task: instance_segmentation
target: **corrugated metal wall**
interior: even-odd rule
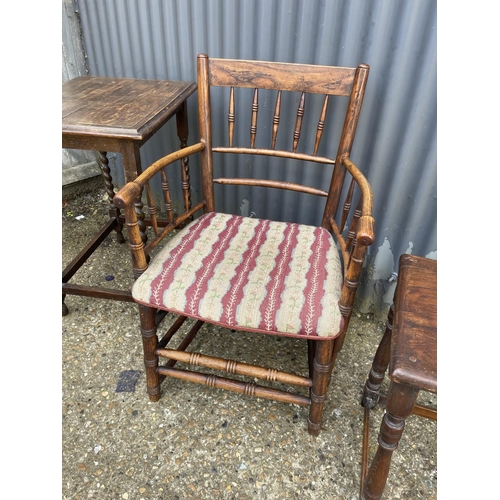
[[[196,55],[204,52],[210,56],[347,66],[368,63],[371,68],[365,99],[352,156],[371,183],[374,193],[377,238],[371,249],[357,305],[364,311],[381,311],[392,299],[395,282],[388,281],[402,252],[437,258],[436,160],[436,0],[93,0],[77,0],[90,74],[104,76],[183,80],[196,80]],[[259,189],[253,191],[243,188],[225,192],[224,209],[238,213],[252,211],[262,217],[293,218],[307,224],[320,213],[322,206],[312,206],[308,196],[299,199],[296,194],[274,190],[266,195]],[[141,151],[143,164],[148,164],[178,146],[174,122],[164,127]],[[320,169],[303,173],[287,166],[281,179],[318,186],[323,182]],[[196,94],[189,100],[190,143],[197,139]],[[119,155],[114,155],[112,165],[118,185],[123,183]],[[199,186],[193,169],[193,200],[199,196]],[[281,212],[285,201],[291,202],[292,212]],[[336,134],[339,122],[329,123],[330,132]],[[253,162],[239,165],[244,170],[254,168]],[[334,154],[324,144],[324,153]]]
[[[62,82],[87,73],[78,23],[79,19],[72,0],[63,0],[62,5]],[[101,175],[101,170],[98,164],[95,152],[70,149],[62,149],[62,185],[66,186],[94,176]]]

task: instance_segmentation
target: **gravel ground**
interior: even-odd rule
[[[270,499],[358,499],[359,493],[363,423],[363,410],[360,404],[362,389],[385,325],[371,316],[355,312],[344,347],[338,358],[329,391],[320,436],[314,439],[307,432],[307,408],[250,397],[168,378],[162,385],[163,395],[158,403],[150,403],[146,391],[137,306],[133,304],[68,295],[66,302],[70,312],[62,320],[62,494],[63,500],[96,499]],[[411,415],[393,460],[383,499],[437,499],[437,423]],[[267,359],[280,358],[282,367],[306,367],[305,343],[290,339],[234,333],[205,324],[192,347],[202,343],[206,353],[219,351],[223,357],[241,356],[250,362],[257,360],[257,352],[264,352]],[[76,255],[108,217],[104,189],[98,188],[89,193],[84,192],[62,200],[62,267]],[[71,281],[80,284],[96,284],[124,289],[131,285],[131,269],[127,244],[119,245],[111,234]],[[383,412],[379,407],[371,413],[370,458],[376,450],[376,436]],[[422,392],[419,402],[436,404],[436,397]]]

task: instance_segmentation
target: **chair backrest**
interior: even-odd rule
[[[202,54],[198,56],[198,80],[199,120],[201,140],[207,146],[202,153],[202,184],[204,198],[206,202],[205,211],[214,211],[214,183],[273,187],[318,195],[327,198],[321,225],[331,230],[331,221],[337,214],[346,172],[344,161],[349,159],[360,112],[369,71],[369,67],[363,64],[353,68],[243,60],[215,59]],[[298,184],[267,179],[225,178],[214,178],[212,152],[270,156],[334,165],[332,177],[328,191]],[[335,159],[318,155],[331,96],[342,96],[350,98]],[[229,87],[227,114],[228,128],[227,145],[212,145],[210,89],[215,86]],[[310,153],[297,152],[301,135],[307,94],[323,94],[324,98],[317,124],[314,145]],[[235,88],[253,89],[253,99],[247,104],[251,112],[251,120],[246,148],[235,146]],[[290,150],[276,149],[277,138],[282,110],[283,92],[300,92],[294,127],[290,134],[292,138]],[[275,91],[274,112],[271,126],[263,127],[268,133],[268,148],[255,147],[259,109],[259,89]],[[350,193],[347,205],[351,206],[354,193]],[[346,221],[340,221],[338,227],[343,228]]]

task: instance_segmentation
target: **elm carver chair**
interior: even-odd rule
[[[309,406],[308,433],[317,436],[320,430],[324,405],[335,359],[344,341],[367,248],[373,241],[372,195],[369,183],[351,160],[350,155],[369,71],[367,64],[352,68],[242,60],[212,59],[202,53],[197,60],[200,141],[159,159],[115,195],[114,202],[124,211],[135,276],[132,294],[139,307],[148,393],[152,402],[161,399],[160,386],[167,376],[279,401]],[[212,356],[205,353],[186,352],[187,347],[205,322],[225,327],[229,336],[241,331],[254,332],[255,343],[265,334],[307,340],[308,375],[298,374]],[[216,209],[215,192],[234,188],[214,184],[285,189],[326,198],[321,222],[316,226],[228,214]],[[327,190],[277,180],[235,177],[213,178],[219,170],[216,162],[223,154],[248,155],[267,166],[276,156],[305,167],[313,162],[330,171]],[[174,214],[170,188],[166,174],[167,166],[198,153],[201,171],[202,200],[183,214]],[[347,109],[335,159],[317,155],[329,106],[333,96],[344,96]],[[216,92],[215,87],[225,87],[227,107],[227,145],[221,146],[211,144],[219,131],[212,129],[210,96]],[[313,153],[297,152],[305,110],[306,94],[323,94],[312,131]],[[248,106],[250,121],[249,146],[234,147],[237,108],[235,94],[244,95],[249,92]],[[259,100],[259,92],[272,95],[273,118],[264,141],[267,147],[256,147]],[[276,148],[280,118],[291,108],[283,105],[285,96],[295,98],[298,108],[288,137],[291,148]],[[154,238],[145,241],[140,232],[134,204],[142,195],[149,207],[148,226],[153,228]],[[166,346],[187,317],[197,321],[176,349]],[[157,174],[161,178],[163,214],[161,221],[149,181]],[[161,339],[157,332],[160,320],[171,313],[179,316]],[[199,366],[239,376],[231,378],[201,372]],[[297,393],[276,388],[276,382],[301,386]],[[179,362],[191,365],[196,370],[173,367]],[[256,384],[255,378],[266,381]]]

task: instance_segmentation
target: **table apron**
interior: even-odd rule
[[[131,142],[135,144],[139,147],[143,144],[143,141],[137,141],[106,137],[88,136],[78,136],[67,134],[62,134],[62,148],[74,149],[91,150],[109,152],[122,153],[122,149],[125,142]]]

